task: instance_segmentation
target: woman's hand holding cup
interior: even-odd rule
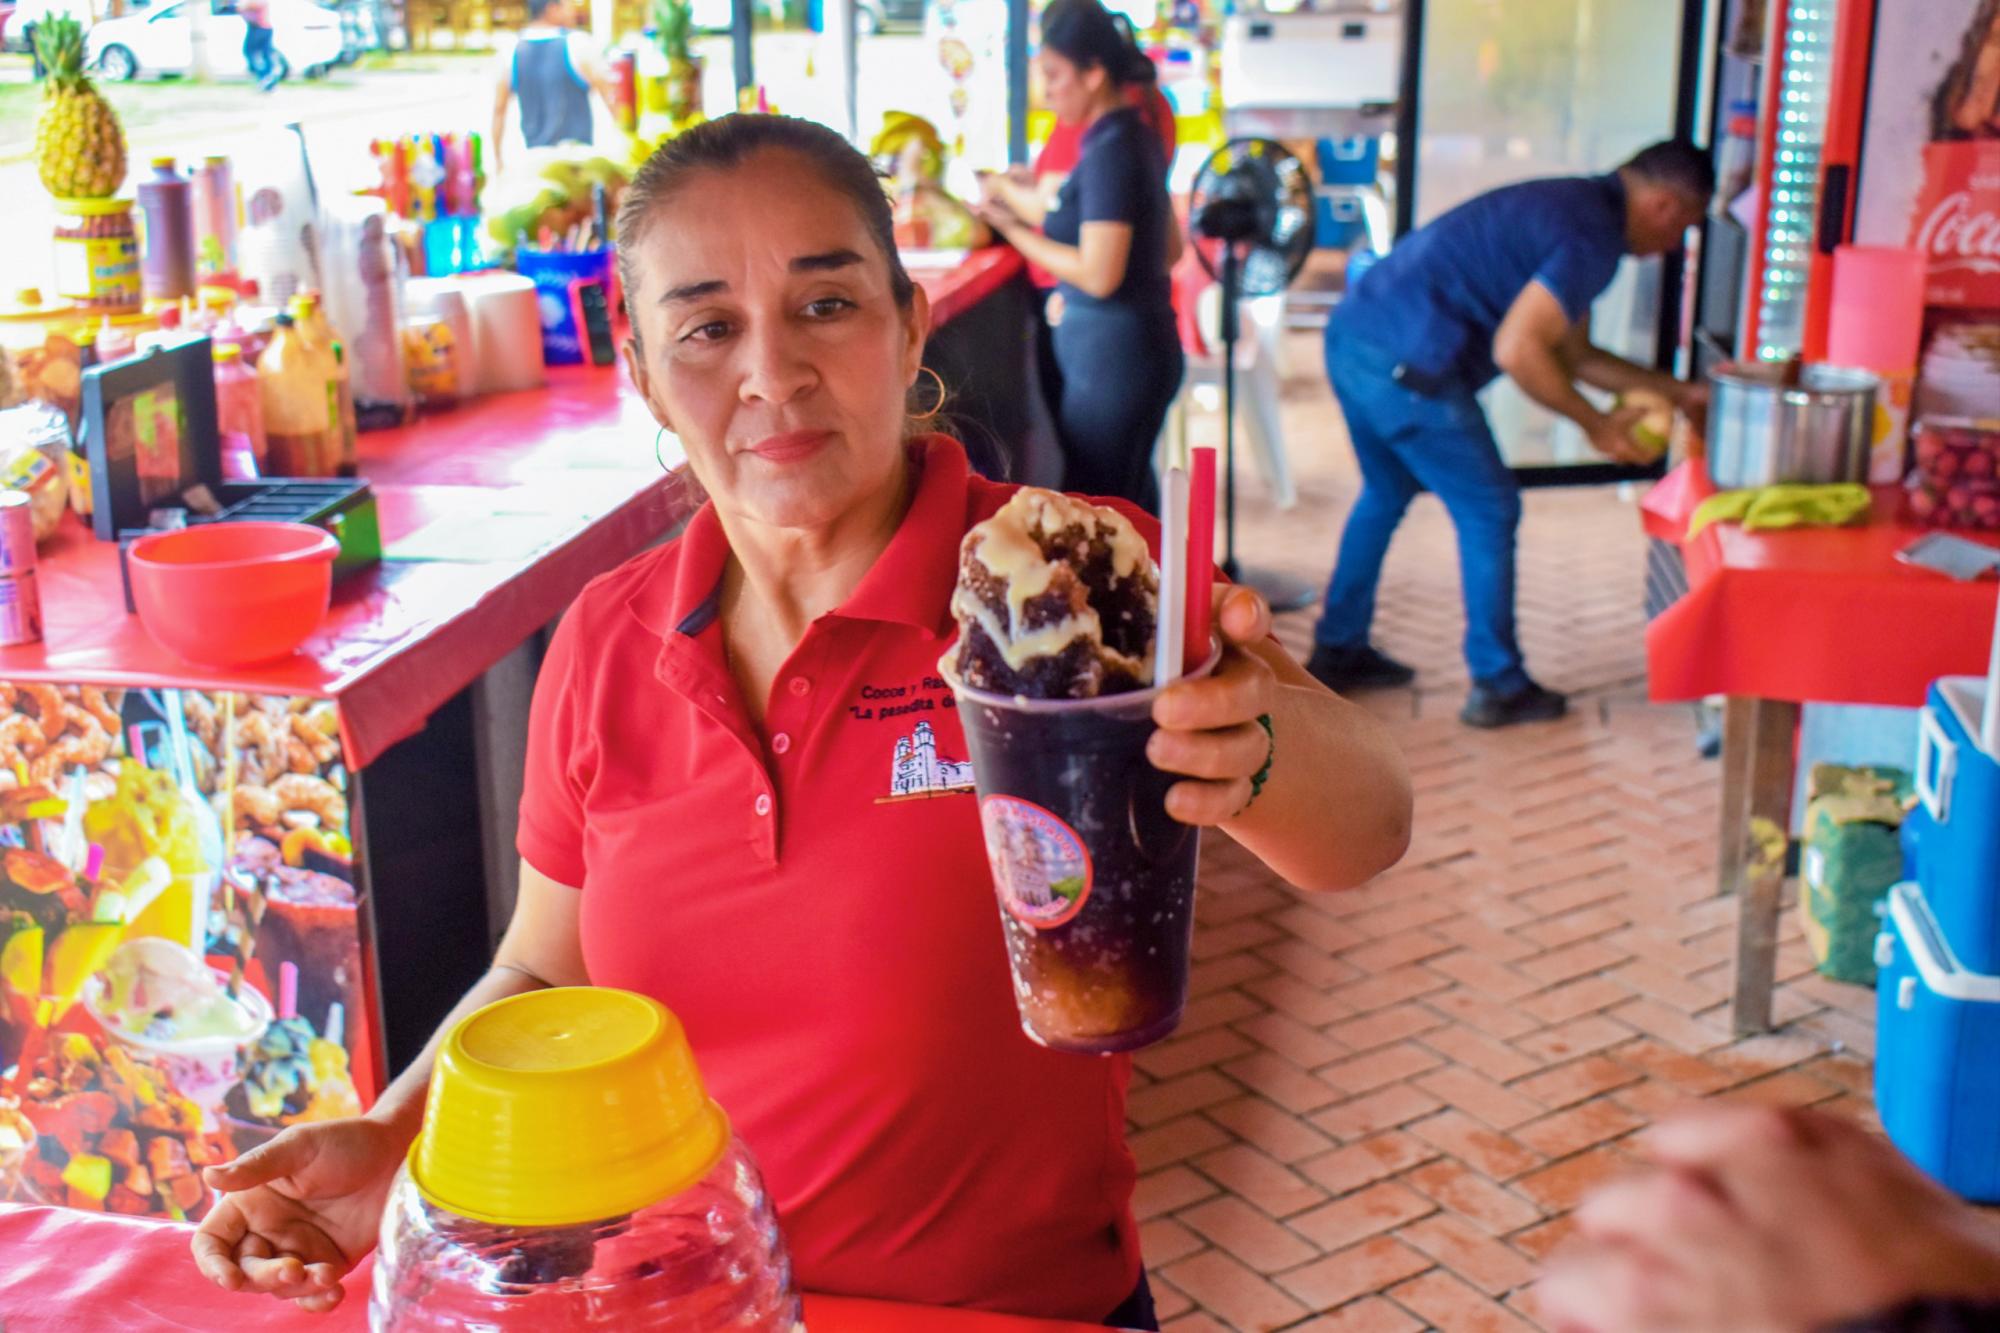
[[[1158,769],[1186,777],[1167,792],[1167,811],[1174,818],[1189,825],[1220,825],[1240,814],[1252,802],[1253,780],[1271,760],[1273,741],[1258,719],[1273,712],[1279,684],[1270,666],[1246,648],[1270,636],[1273,615],[1266,600],[1252,588],[1221,583],[1214,588],[1214,622],[1224,645],[1218,668],[1208,677],[1183,679],[1164,690],[1154,703],[1153,716],[1159,729],[1148,742],[1147,756]]]

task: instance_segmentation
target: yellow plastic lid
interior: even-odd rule
[[[174,156],[162,155],[150,159],[150,165],[157,170],[173,170],[177,165],[177,160]]]
[[[58,198],[53,200],[56,211],[60,214],[80,217],[109,216],[130,212],[133,205],[131,200],[112,198]]]
[[[495,1002],[467,1017],[446,1037],[430,1081],[424,1124],[408,1155],[408,1169],[422,1197],[443,1210],[477,1220],[512,1226],[567,1225],[626,1214],[679,1192],[708,1174],[731,1139],[727,1117],[707,1095],[680,1022],[663,1005],[645,996],[607,988],[570,987],[534,991]]]
[[[219,364],[239,360],[242,352],[240,345],[227,343],[217,343],[212,345],[212,360]]]

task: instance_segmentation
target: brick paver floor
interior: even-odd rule
[[[1206,848],[1190,1010],[1175,1038],[1138,1055],[1130,1111],[1145,1247],[1165,1327],[1177,1333],[1289,1329],[1305,1333],[1490,1333],[1535,1327],[1527,1291],[1536,1262],[1565,1236],[1565,1215],[1582,1193],[1627,1165],[1630,1135],[1672,1107],[1699,1096],[1820,1105],[1871,1115],[1872,995],[1816,977],[1793,926],[1780,949],[1779,1032],[1736,1042],[1727,1021],[1735,904],[1713,894],[1719,769],[1697,757],[1691,710],[1645,703],[1640,538],[1630,498],[1594,489],[1529,493],[1522,537],[1520,619],[1531,670],[1574,698],[1568,720],[1498,733],[1468,731],[1455,720],[1465,685],[1454,539],[1438,502],[1422,497],[1399,532],[1383,584],[1377,643],[1420,668],[1417,688],[1362,696],[1394,728],[1412,767],[1417,797],[1414,843],[1401,865],[1364,888],[1331,897],[1294,893],[1220,837]],[[1298,338],[1285,409],[1304,499],[1290,514],[1271,511],[1253,477],[1245,487],[1243,555],[1323,578],[1356,480],[1313,340]],[[1316,611],[1284,617],[1279,635],[1302,656]]]

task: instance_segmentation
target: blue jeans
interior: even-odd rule
[[[246,22],[243,49],[246,65],[253,80],[261,87],[267,88],[273,84],[272,75],[277,67],[273,52],[273,28]]]
[[[1354,647],[1367,643],[1382,564],[1392,536],[1412,499],[1426,488],[1440,497],[1456,529],[1467,627],[1462,651],[1474,681],[1506,694],[1528,684],[1517,639],[1515,615],[1515,553],[1521,507],[1518,486],[1501,457],[1488,422],[1469,388],[1456,388],[1434,397],[1419,394],[1394,381],[1395,357],[1341,329],[1337,316],[1326,334],[1328,376],[1345,417],[1364,482],[1348,519],[1315,637],[1327,647]]]

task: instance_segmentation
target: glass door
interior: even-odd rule
[[[1674,135],[1683,89],[1683,4],[1624,0],[1424,0],[1410,9],[1421,16],[1414,165],[1411,180],[1413,220],[1418,226],[1479,193],[1532,177],[1605,173],[1641,147]],[[1526,484],[1605,479],[1604,462],[1572,424],[1537,406],[1503,376],[1481,395],[1504,456]],[[1595,342],[1643,365],[1658,363],[1663,279],[1661,261],[1628,259],[1592,312]]]

